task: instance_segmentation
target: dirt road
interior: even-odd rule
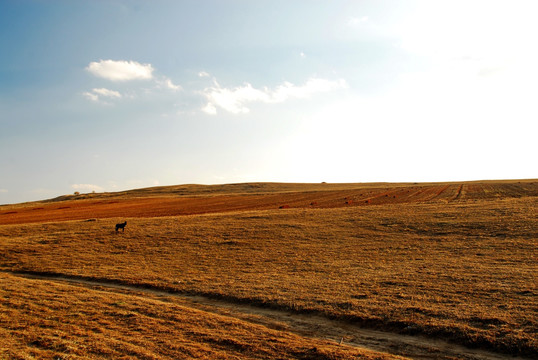
[[[235,303],[224,300],[207,298],[202,296],[168,292],[144,287],[140,287],[99,279],[93,280],[56,274],[24,273],[6,272],[13,275],[46,281],[68,283],[73,286],[87,287],[104,292],[117,292],[137,297],[146,297],[166,301],[172,298],[176,301],[181,301],[182,305],[208,312],[235,318],[240,320],[265,326],[272,329],[290,332],[306,337],[325,339],[349,346],[368,349],[402,356],[414,359],[491,359],[495,360],[508,359],[524,359],[524,358],[468,348],[441,340],[427,338],[419,336],[410,336],[361,328],[345,321],[329,319],[322,316],[310,314],[302,314]]]

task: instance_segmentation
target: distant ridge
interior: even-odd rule
[[[49,199],[40,202],[53,202],[69,200],[90,199],[102,199],[132,197],[191,196],[237,195],[244,194],[264,194],[294,192],[298,192],[347,190],[385,187],[392,188],[414,186],[433,186],[457,184],[496,184],[500,185],[517,184],[525,184],[529,185],[538,184],[538,179],[517,179],[515,180],[487,180],[443,182],[405,182],[397,183],[383,182],[361,183],[291,183],[269,182],[256,182],[221,184],[210,185],[196,184],[190,184],[159,186],[127,190],[115,192],[87,193],[76,195],[64,195]]]
[[[111,218],[180,216],[215,213],[274,210],[350,208],[357,208],[367,206],[402,206],[407,204],[428,203],[446,204],[453,203],[468,203],[478,201],[499,201],[516,198],[533,198],[538,196],[538,180],[505,180],[503,181],[482,181],[431,183],[369,183],[339,184],[321,183],[311,184],[289,183],[248,183],[217,185],[186,185],[162,186],[110,193],[97,193],[61,196],[54,199],[37,202],[0,206],[0,224],[11,224],[37,222],[80,220],[95,218]]]

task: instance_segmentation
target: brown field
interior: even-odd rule
[[[136,190],[131,192],[66,196],[50,201],[0,206],[0,358],[218,358],[303,359],[390,358],[397,355],[414,358],[479,359],[524,357],[535,358],[538,351],[537,227],[538,180],[428,184],[240,184],[216,186],[187,185]],[[114,224],[127,219],[126,232],[114,232]]]

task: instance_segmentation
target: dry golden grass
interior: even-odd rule
[[[398,357],[348,347],[325,341],[304,338],[284,331],[277,331],[231,318],[186,307],[178,300],[164,299],[146,294],[124,294],[45,281],[27,279],[0,273],[0,359],[81,359],[98,358],[117,359],[121,358],[154,359],[367,359],[394,359]]]
[[[355,324],[398,332],[447,338],[458,343],[514,354],[533,356],[538,352],[538,292],[536,286],[537,203],[535,182],[451,185],[418,188],[413,185],[382,189],[388,194],[416,191],[415,199],[434,199],[430,202],[382,202],[375,206],[305,207],[280,210],[255,210],[169,217],[129,218],[125,233],[114,233],[114,224],[124,218],[98,219],[94,221],[71,221],[0,226],[0,268],[6,271],[45,273],[114,281],[271,307],[346,319]],[[356,198],[370,189],[357,189],[347,193]],[[377,194],[373,199],[390,198],[378,190],[372,190]],[[306,201],[321,194],[317,192],[301,198]],[[291,195],[281,194],[278,203]],[[336,194],[325,194],[333,199]]]

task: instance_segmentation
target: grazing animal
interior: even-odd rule
[[[120,228],[121,228],[123,232],[124,232],[126,224],[127,224],[126,220],[125,222],[121,223],[115,225],[115,230],[117,233]]]

